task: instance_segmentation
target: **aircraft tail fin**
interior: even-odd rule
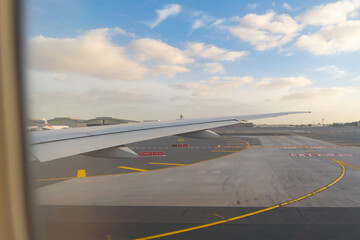
[[[47,121],[45,118],[42,118],[42,120],[46,126],[50,127],[48,128],[53,128]]]

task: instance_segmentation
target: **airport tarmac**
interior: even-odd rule
[[[35,187],[39,187],[75,178],[79,175],[79,171],[84,172],[87,177],[93,177],[107,175],[125,174],[138,172],[155,170],[165,168],[182,166],[199,162],[224,156],[235,152],[245,148],[247,144],[256,145],[261,144],[257,139],[249,138],[237,139],[233,142],[231,138],[209,139],[196,139],[172,136],[154,140],[135,143],[127,146],[140,155],[143,153],[156,153],[156,155],[140,157],[136,159],[119,159],[91,157],[79,155],[42,163],[34,161],[30,163],[33,183]]]
[[[360,189],[357,185],[360,181],[360,148],[348,145],[344,146],[300,135],[305,132],[271,132],[257,129],[242,135],[223,135],[221,139],[212,141],[185,139],[180,144],[188,143],[195,148],[185,148],[171,147],[164,150],[166,157],[157,157],[155,161],[182,165],[167,165],[167,167],[153,168],[150,157],[134,159],[121,165],[132,163],[131,167],[146,170],[140,171],[126,169],[110,174],[100,174],[89,177],[72,177],[68,179],[39,181],[49,183],[36,189],[37,211],[45,239],[223,239],[360,239]],[[168,146],[180,138],[171,137],[139,143],[131,146],[136,151],[151,150]]]

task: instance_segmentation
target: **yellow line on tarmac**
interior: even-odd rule
[[[218,214],[214,213],[214,215],[220,218],[224,219],[226,218]]]
[[[168,163],[164,163],[150,162],[151,163],[147,163],[150,164],[165,165],[169,165],[180,166],[184,166],[187,164],[182,164]]]
[[[243,140],[241,140],[247,144],[245,148],[238,150],[240,151],[230,152],[230,153],[226,155],[213,158],[200,161],[187,164],[187,165],[191,165],[209,161],[218,159],[224,157],[229,156],[236,153],[244,150],[250,147],[250,145],[247,141]],[[108,176],[113,176],[127,174],[133,174],[137,172],[126,172],[124,173],[105,174],[97,175],[87,176],[87,178],[101,177]],[[63,180],[67,180],[77,178],[75,177],[65,177],[61,178],[56,178],[38,179],[32,181],[48,181]],[[170,166],[168,167],[156,169],[146,170],[149,171],[155,171],[178,167],[179,166]]]
[[[341,165],[343,164],[355,169],[360,170],[360,166],[353,164],[348,163],[338,160],[325,156],[324,157],[326,158],[334,161]],[[314,153],[318,154],[318,152],[312,150],[305,147],[302,147],[302,148]],[[283,139],[291,143],[295,144],[297,144],[285,138],[278,136],[276,136]]]
[[[295,148],[293,147],[300,148],[321,148],[336,147],[342,147],[340,146],[250,146],[250,148]]]
[[[244,144],[244,142],[225,142],[225,144],[240,144],[238,145],[243,144]]]
[[[142,172],[144,172],[148,171],[148,170],[136,168],[127,167],[123,166],[118,166],[118,168],[126,169],[131,170]]]
[[[221,148],[242,148],[246,146],[235,146],[231,145],[233,146],[224,146]]]
[[[238,151],[224,150],[211,150],[211,152],[231,152],[235,153],[236,152],[240,152]]]
[[[63,180],[67,180],[76,178],[78,177],[62,177],[60,178],[55,178],[41,179],[37,179],[33,181],[50,181]]]
[[[163,237],[182,233],[192,231],[209,227],[229,222],[237,220],[251,216],[278,208],[282,206],[288,205],[295,202],[302,200],[322,191],[332,186],[342,179],[344,176],[346,171],[344,166],[340,163],[338,163],[342,168],[342,172],[340,176],[332,182],[324,187],[312,192],[308,194],[292,200],[276,205],[246,214],[223,220],[193,227],[165,233],[136,239],[134,240],[143,240],[159,238]]]
[[[320,148],[331,148],[348,147],[355,147],[353,146],[346,145],[343,145],[339,146],[250,146],[250,148],[284,148],[286,151],[286,148],[292,149],[292,148],[296,149],[295,148],[299,149],[300,148],[311,148],[309,149],[315,148],[313,149]]]
[[[344,162],[341,162],[344,164],[350,167],[355,169],[360,170],[360,166],[357,165]]]
[[[338,160],[327,157],[327,158],[332,160],[336,162],[341,166],[342,170],[340,176],[330,183],[323,187],[303,196],[294,199],[283,203],[266,208],[246,214],[227,219],[206,224],[188,228],[182,229],[175,231],[160,234],[136,239],[134,240],[143,240],[159,238],[178,234],[205,228],[221,224],[237,220],[265,212],[287,205],[294,203],[314,195],[315,194],[325,190],[326,189],[332,186],[338,182],[344,177],[346,170],[346,169],[343,164],[339,161]],[[284,139],[288,141],[290,140]]]

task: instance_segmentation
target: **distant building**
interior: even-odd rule
[[[143,120],[143,122],[159,122],[161,120]]]
[[[40,119],[27,119],[26,121],[26,125],[29,126],[37,126],[42,124],[42,120]]]
[[[137,121],[122,119],[115,118],[111,117],[96,117],[96,118],[84,121],[86,124],[86,126],[95,126],[108,125],[112,125],[128,123],[137,123]]]
[[[213,129],[212,130],[219,134],[228,132],[232,131],[231,132],[244,129],[245,128],[250,128],[254,127],[254,124],[250,122],[240,122],[240,123],[232,125],[221,127]]]
[[[129,123],[136,123],[137,121],[122,119],[115,118],[111,117],[97,117],[93,119],[86,120],[74,118],[60,117],[56,117],[56,118],[47,120],[50,125],[65,125],[70,127],[71,128],[83,127],[92,126],[111,125]],[[40,119],[28,119],[27,122],[27,126],[42,126],[44,122]]]
[[[223,127],[217,128],[220,129],[226,129],[230,128],[232,129],[243,128],[254,127],[254,124],[250,122],[241,122],[237,124],[236,124]]]
[[[84,124],[84,120],[73,118],[59,117],[55,117],[57,118],[47,120],[50,125],[65,125],[71,127],[69,128],[82,127],[87,126]]]

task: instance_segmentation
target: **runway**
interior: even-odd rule
[[[42,233],[44,238],[59,239],[233,239],[358,239],[360,235],[360,189],[357,185],[360,181],[360,148],[351,146],[343,146],[299,135],[298,133],[266,134],[261,135],[259,130],[253,134],[239,135],[224,135],[218,142],[206,143],[208,148],[195,148],[200,142],[195,143],[190,139],[185,139],[181,142],[189,142],[192,149],[169,148],[164,150],[169,158],[163,156],[163,162],[181,164],[158,168],[148,169],[149,160],[138,163],[137,167],[148,171],[132,171],[95,175],[91,177],[73,177],[69,179],[42,181],[51,183],[35,189],[39,216],[43,229],[49,229]],[[132,146],[135,150],[165,146],[175,140],[169,138],[158,141],[154,140],[146,146],[142,143]],[[189,155],[184,158],[186,150]]]

